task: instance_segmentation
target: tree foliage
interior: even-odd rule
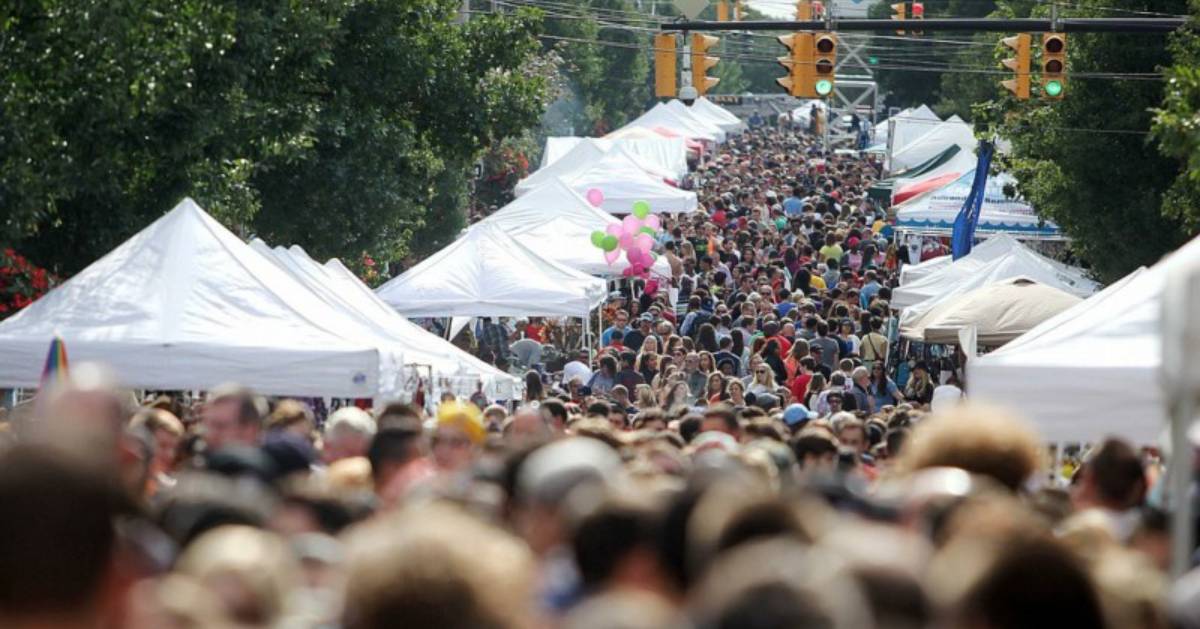
[[[1167,193],[1163,209],[1167,216],[1182,222],[1189,233],[1200,231],[1200,34],[1197,30],[1197,17],[1200,13],[1200,3],[1193,2],[1193,24],[1174,35],[1171,44],[1173,65],[1165,70],[1168,80],[1162,104],[1155,110],[1154,133],[1163,154],[1177,161],[1182,170]]]
[[[1168,195],[1180,169],[1176,161],[1162,156],[1147,134],[1151,125],[1151,109],[1162,100],[1161,82],[1092,76],[1087,73],[1148,74],[1171,60],[1164,44],[1145,35],[1108,33],[1072,36],[1068,47],[1070,76],[1065,99],[1058,101],[1041,101],[1035,98],[1022,104],[1009,100],[1007,106],[992,105],[976,124],[989,120],[999,135],[1012,141],[1012,151],[1005,165],[1018,179],[1020,191],[1044,217],[1054,220],[1073,238],[1073,248],[1103,280],[1113,280],[1141,265],[1150,264],[1182,242],[1188,235]],[[1083,0],[1078,15],[1108,15],[1098,5],[1138,11],[1182,12],[1186,9],[1182,1],[1148,3],[1135,0]]]
[[[281,243],[300,243],[318,256],[359,257],[364,250],[376,251],[384,261],[403,254],[414,240],[433,244],[460,224],[468,170],[483,148],[535,125],[544,107],[545,77],[527,70],[538,51],[536,15],[524,13],[455,22],[458,4],[450,0],[244,0],[234,3],[211,0],[32,0],[8,3],[12,11],[0,17],[0,236],[43,265],[73,273],[189,194],[229,226]]]

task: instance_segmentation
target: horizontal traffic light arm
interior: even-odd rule
[[[1098,32],[1163,33],[1175,31],[1188,22],[1188,18],[1063,18],[1058,20],[1056,26],[1048,19],[933,18],[921,20],[919,26],[922,31],[1009,32]],[[750,31],[824,31],[831,25],[823,20],[803,21],[742,21],[735,24],[726,22],[698,21],[665,22],[660,25],[661,31],[712,31],[727,30]],[[897,29],[898,20],[888,19],[838,19],[832,25],[837,32],[860,31],[887,32]]]

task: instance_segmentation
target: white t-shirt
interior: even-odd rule
[[[931,412],[937,412],[941,410],[946,410],[960,403],[963,396],[962,390],[957,386],[950,384],[945,384],[935,387],[933,392],[931,402]]]
[[[586,385],[590,380],[593,374],[592,370],[584,363],[576,360],[567,363],[563,368],[563,384],[569,384],[573,378],[579,378],[581,384]]]

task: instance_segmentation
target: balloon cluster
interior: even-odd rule
[[[594,231],[591,235],[591,241],[593,245],[603,250],[605,259],[610,266],[618,260],[623,252],[629,265],[621,274],[625,277],[637,277],[648,279],[650,270],[657,258],[652,252],[656,236],[661,228],[660,217],[650,213],[650,205],[644,201],[638,201],[633,204],[632,212],[619,223],[608,225],[605,231]],[[588,200],[595,205],[602,203],[603,198],[599,190],[593,189],[588,191]]]

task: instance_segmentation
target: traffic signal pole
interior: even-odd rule
[[[940,18],[925,19],[920,22],[922,32],[939,31],[996,32],[1065,32],[1069,33],[1092,32],[1161,33],[1171,32],[1187,24],[1188,18],[1076,18],[1040,19]],[[805,20],[801,21],[744,21],[733,24],[726,22],[694,21],[667,22],[660,25],[661,31],[712,31],[727,30],[750,31],[821,31],[826,29],[826,20]],[[886,32],[897,30],[897,22],[892,19],[846,19],[837,19],[835,30],[841,32],[859,31]]]

